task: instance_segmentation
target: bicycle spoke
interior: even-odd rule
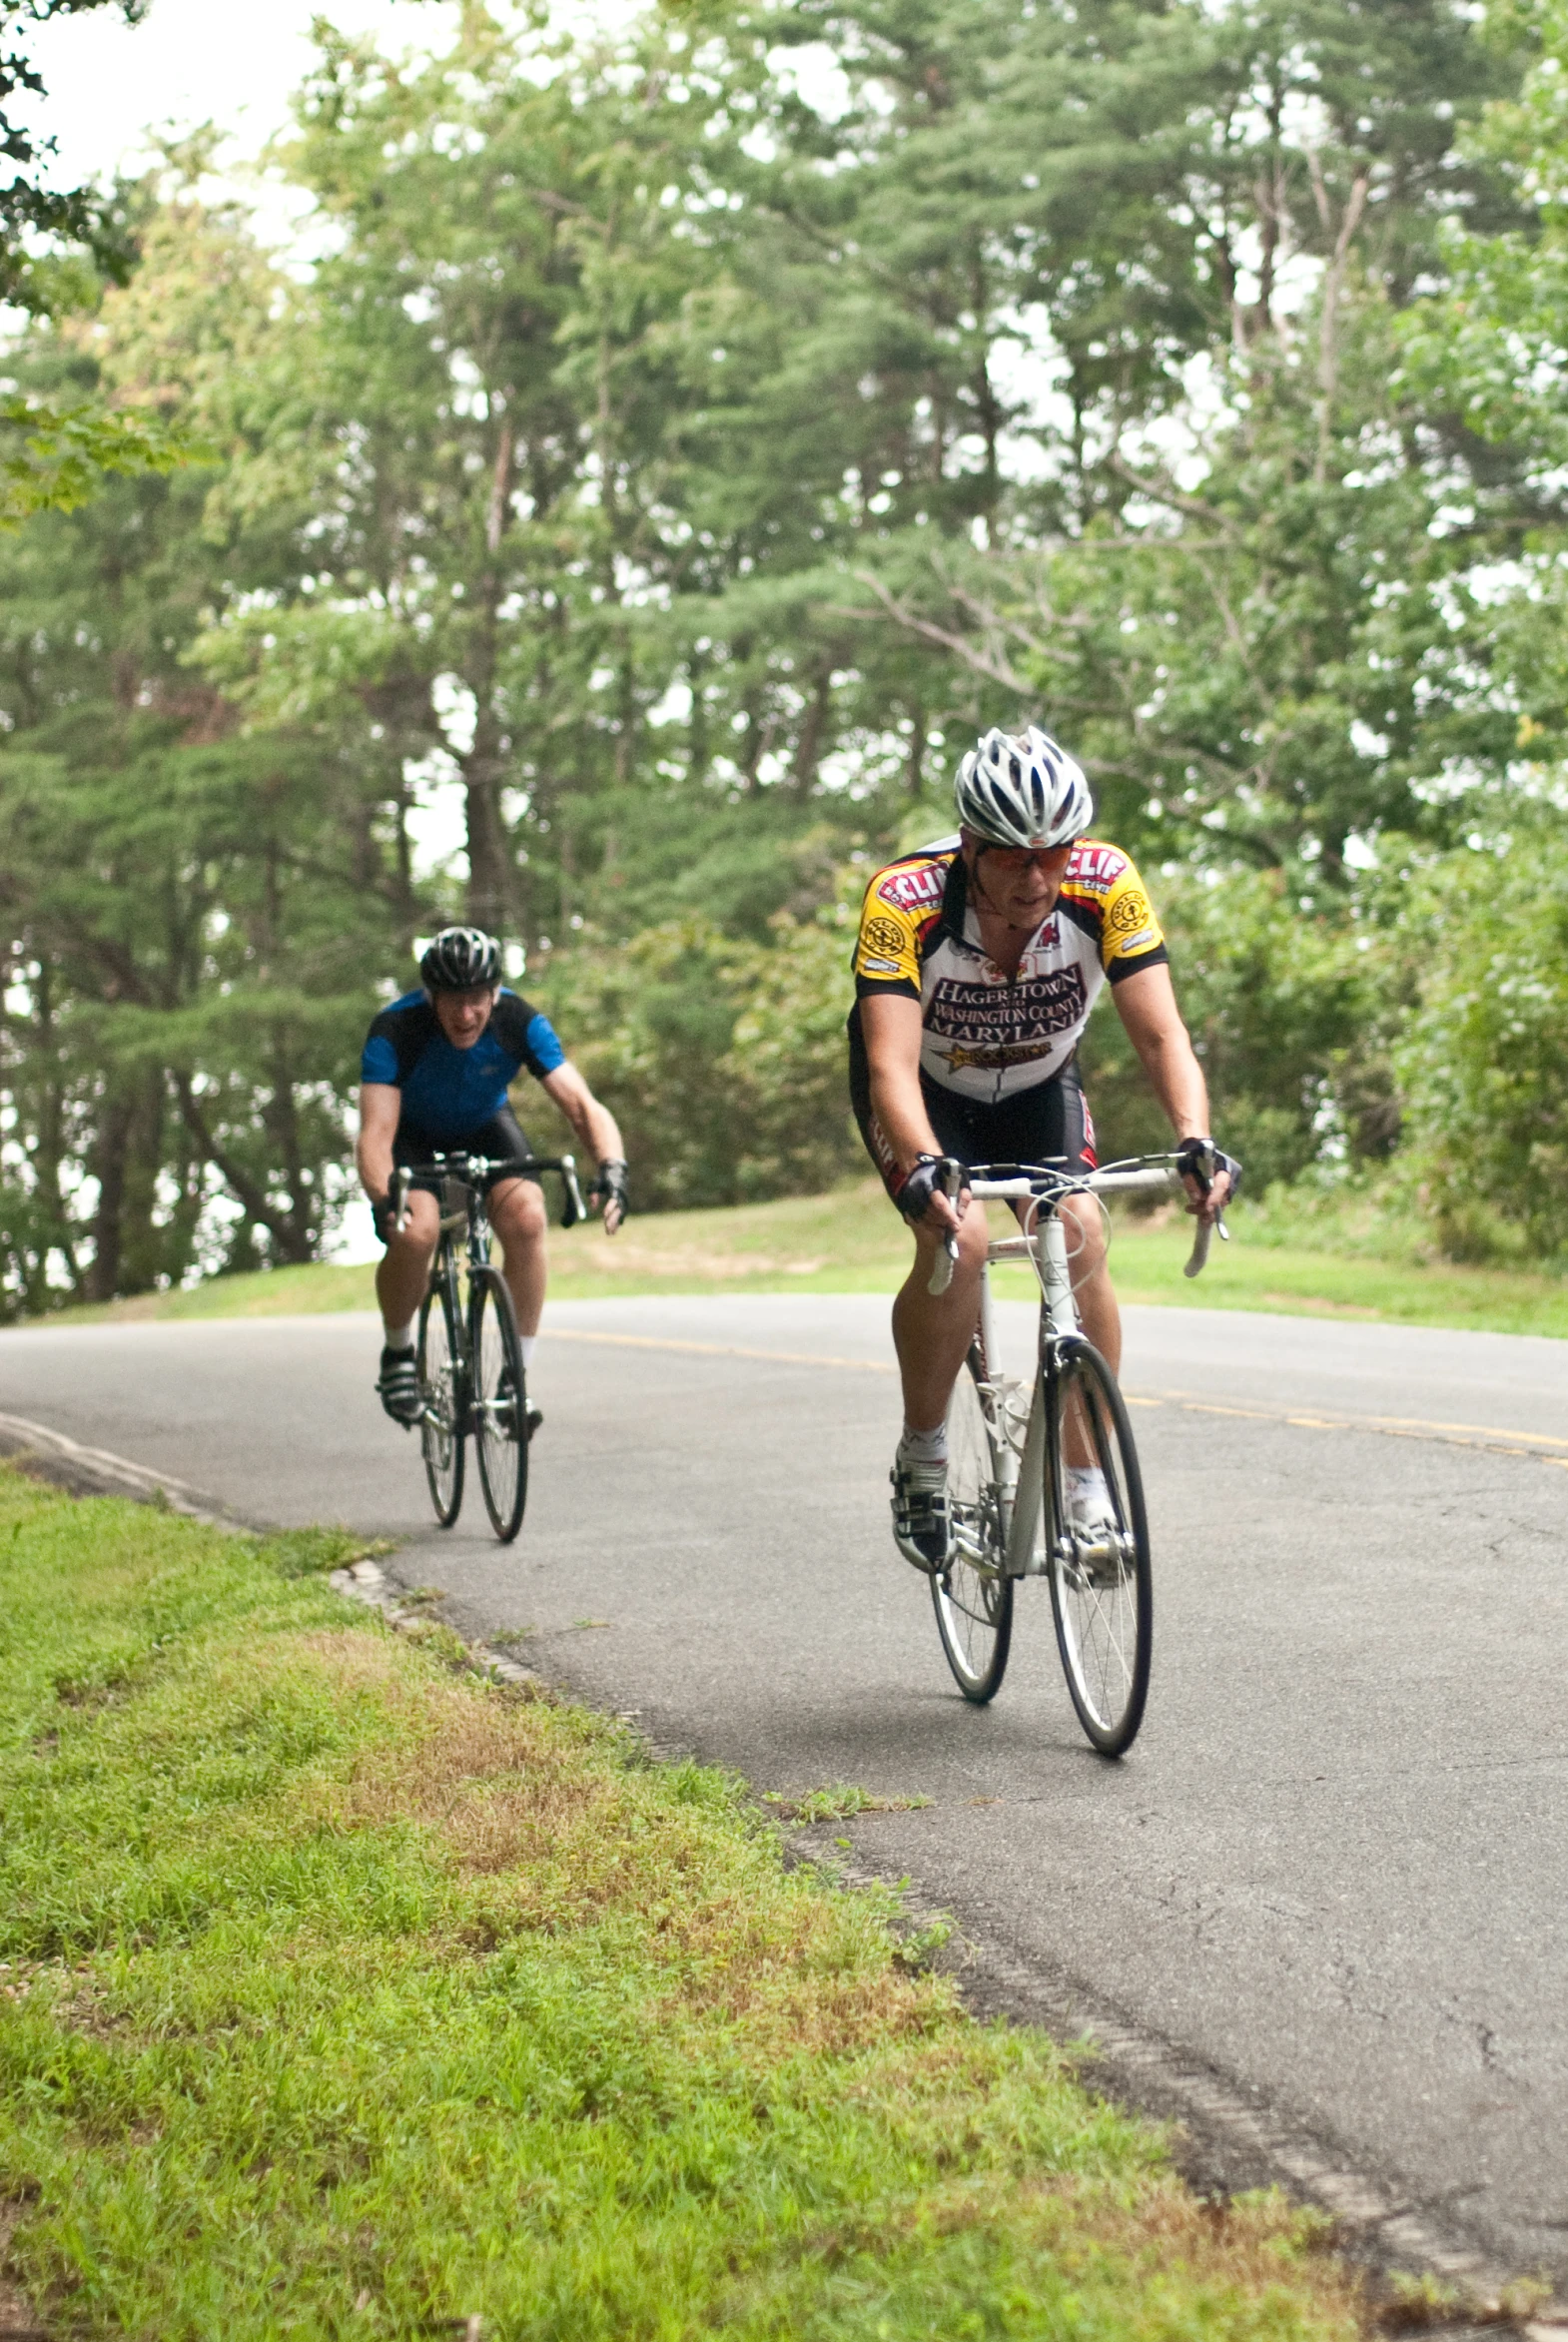
[[[1074,1344],[1057,1385],[1057,1451],[1053,1462],[1060,1501],[1050,1579],[1059,1646],[1074,1706],[1091,1741],[1106,1755],[1122,1754],[1137,1735],[1147,1695],[1152,1641],[1152,1591],[1142,1489],[1125,1409],[1109,1369],[1088,1344]],[[1068,1498],[1071,1469],[1097,1464],[1105,1485],[1088,1518],[1078,1519]]]
[[[524,1377],[510,1296],[494,1269],[476,1271],[472,1289],[471,1330],[474,1392],[471,1415],[483,1494],[493,1529],[503,1543],[517,1535],[526,1501],[528,1444]]]
[[[1013,1582],[1002,1574],[1006,1529],[997,1473],[991,1414],[994,1402],[972,1358],[960,1372],[948,1413],[949,1493],[952,1551],[948,1570],[931,1584],[940,1637],[955,1679],[968,1699],[982,1705],[1000,1689],[1009,1654],[1013,1609]]]
[[[427,1295],[420,1311],[418,1342],[419,1377],[424,1410],[420,1426],[422,1452],[431,1500],[439,1526],[450,1527],[457,1517],[462,1500],[464,1448],[462,1355],[450,1285],[443,1278]]]

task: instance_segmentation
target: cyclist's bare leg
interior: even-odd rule
[[[959,1257],[946,1293],[931,1295],[929,1282],[941,1239],[939,1231],[922,1225],[915,1228],[916,1254],[910,1274],[893,1303],[893,1331],[902,1380],[906,1421],[913,1431],[934,1431],[945,1419],[953,1386],[975,1333],[979,1315],[981,1274],[989,1235],[984,1207],[972,1205],[959,1229]]]
[[[377,1270],[376,1288],[385,1326],[391,1330],[410,1324],[416,1317],[428,1283],[430,1264],[438,1237],[438,1200],[428,1192],[414,1191],[407,1196],[405,1229],[392,1236]]]
[[[1085,1333],[1115,1373],[1120,1371],[1122,1336],[1119,1307],[1109,1272],[1105,1225],[1099,1203],[1091,1196],[1077,1195],[1067,1198],[1061,1206],[1075,1296]]]
[[[517,1178],[503,1181],[490,1190],[488,1205],[489,1218],[502,1245],[504,1278],[513,1302],[520,1337],[529,1338],[537,1332],[546,1289],[546,1212],[543,1191],[536,1180]]]

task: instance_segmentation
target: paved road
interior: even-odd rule
[[[883,1490],[897,1412],[880,1300],[798,1295],[560,1305],[539,1354],[545,1424],[524,1540],[502,1552],[482,1533],[478,1495],[450,1537],[429,1527],[413,1444],[382,1420],[371,1392],[376,1332],[360,1317],[18,1332],[0,1336],[0,1406],[183,1478],[257,1520],[338,1519],[408,1540],[392,1567],[407,1584],[438,1583],[467,1631],[530,1628],[533,1663],[648,1731],[787,1793],[838,1780],[934,1802],[844,1827],[865,1865],[912,1879],[1014,1967],[1088,1978],[1097,1994],[1514,2264],[1568,2274],[1568,1343],[1214,1312],[1129,1310],[1127,1376],[1153,1501],[1159,1611],[1154,1695],[1141,1743],[1122,1767],[1103,1765],[1081,1743],[1056,1666],[1044,1588],[1024,1588],[1012,1675],[993,1710],[967,1709],[946,1679],[923,1586],[891,1551]],[[1009,1310],[1009,1340],[1029,1339],[1022,1306]]]

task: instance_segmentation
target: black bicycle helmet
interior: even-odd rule
[[[420,959],[419,968],[423,984],[429,993],[465,991],[498,983],[500,971],[500,953],[496,939],[473,927],[454,926],[443,929],[431,940]]]

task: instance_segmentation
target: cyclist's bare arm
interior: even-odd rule
[[[941,1156],[943,1151],[927,1115],[919,1074],[923,1023],[922,1004],[901,994],[865,996],[861,1002],[861,1022],[869,1069],[872,1114],[892,1148],[900,1171],[909,1171],[921,1155]],[[967,1192],[954,1201],[935,1191],[922,1223],[929,1228],[956,1228],[968,1204]]]
[[[617,1124],[608,1110],[595,1098],[578,1069],[569,1060],[542,1077],[542,1086],[566,1117],[578,1140],[595,1165],[625,1161],[624,1148]],[[604,1216],[606,1232],[614,1234],[622,1216],[613,1199],[607,1203]]]
[[[1208,1104],[1204,1078],[1176,1003],[1169,967],[1163,964],[1127,977],[1114,988],[1114,997],[1126,1029],[1178,1140],[1209,1137]],[[1218,1172],[1205,1197],[1190,1176],[1184,1183],[1200,1218],[1210,1221],[1217,1217],[1229,1193],[1229,1174]]]
[[[360,1091],[360,1128],[356,1152],[358,1171],[367,1193],[378,1203],[387,1197],[393,1174],[393,1145],[400,1114],[400,1090],[392,1085],[365,1084]]]

